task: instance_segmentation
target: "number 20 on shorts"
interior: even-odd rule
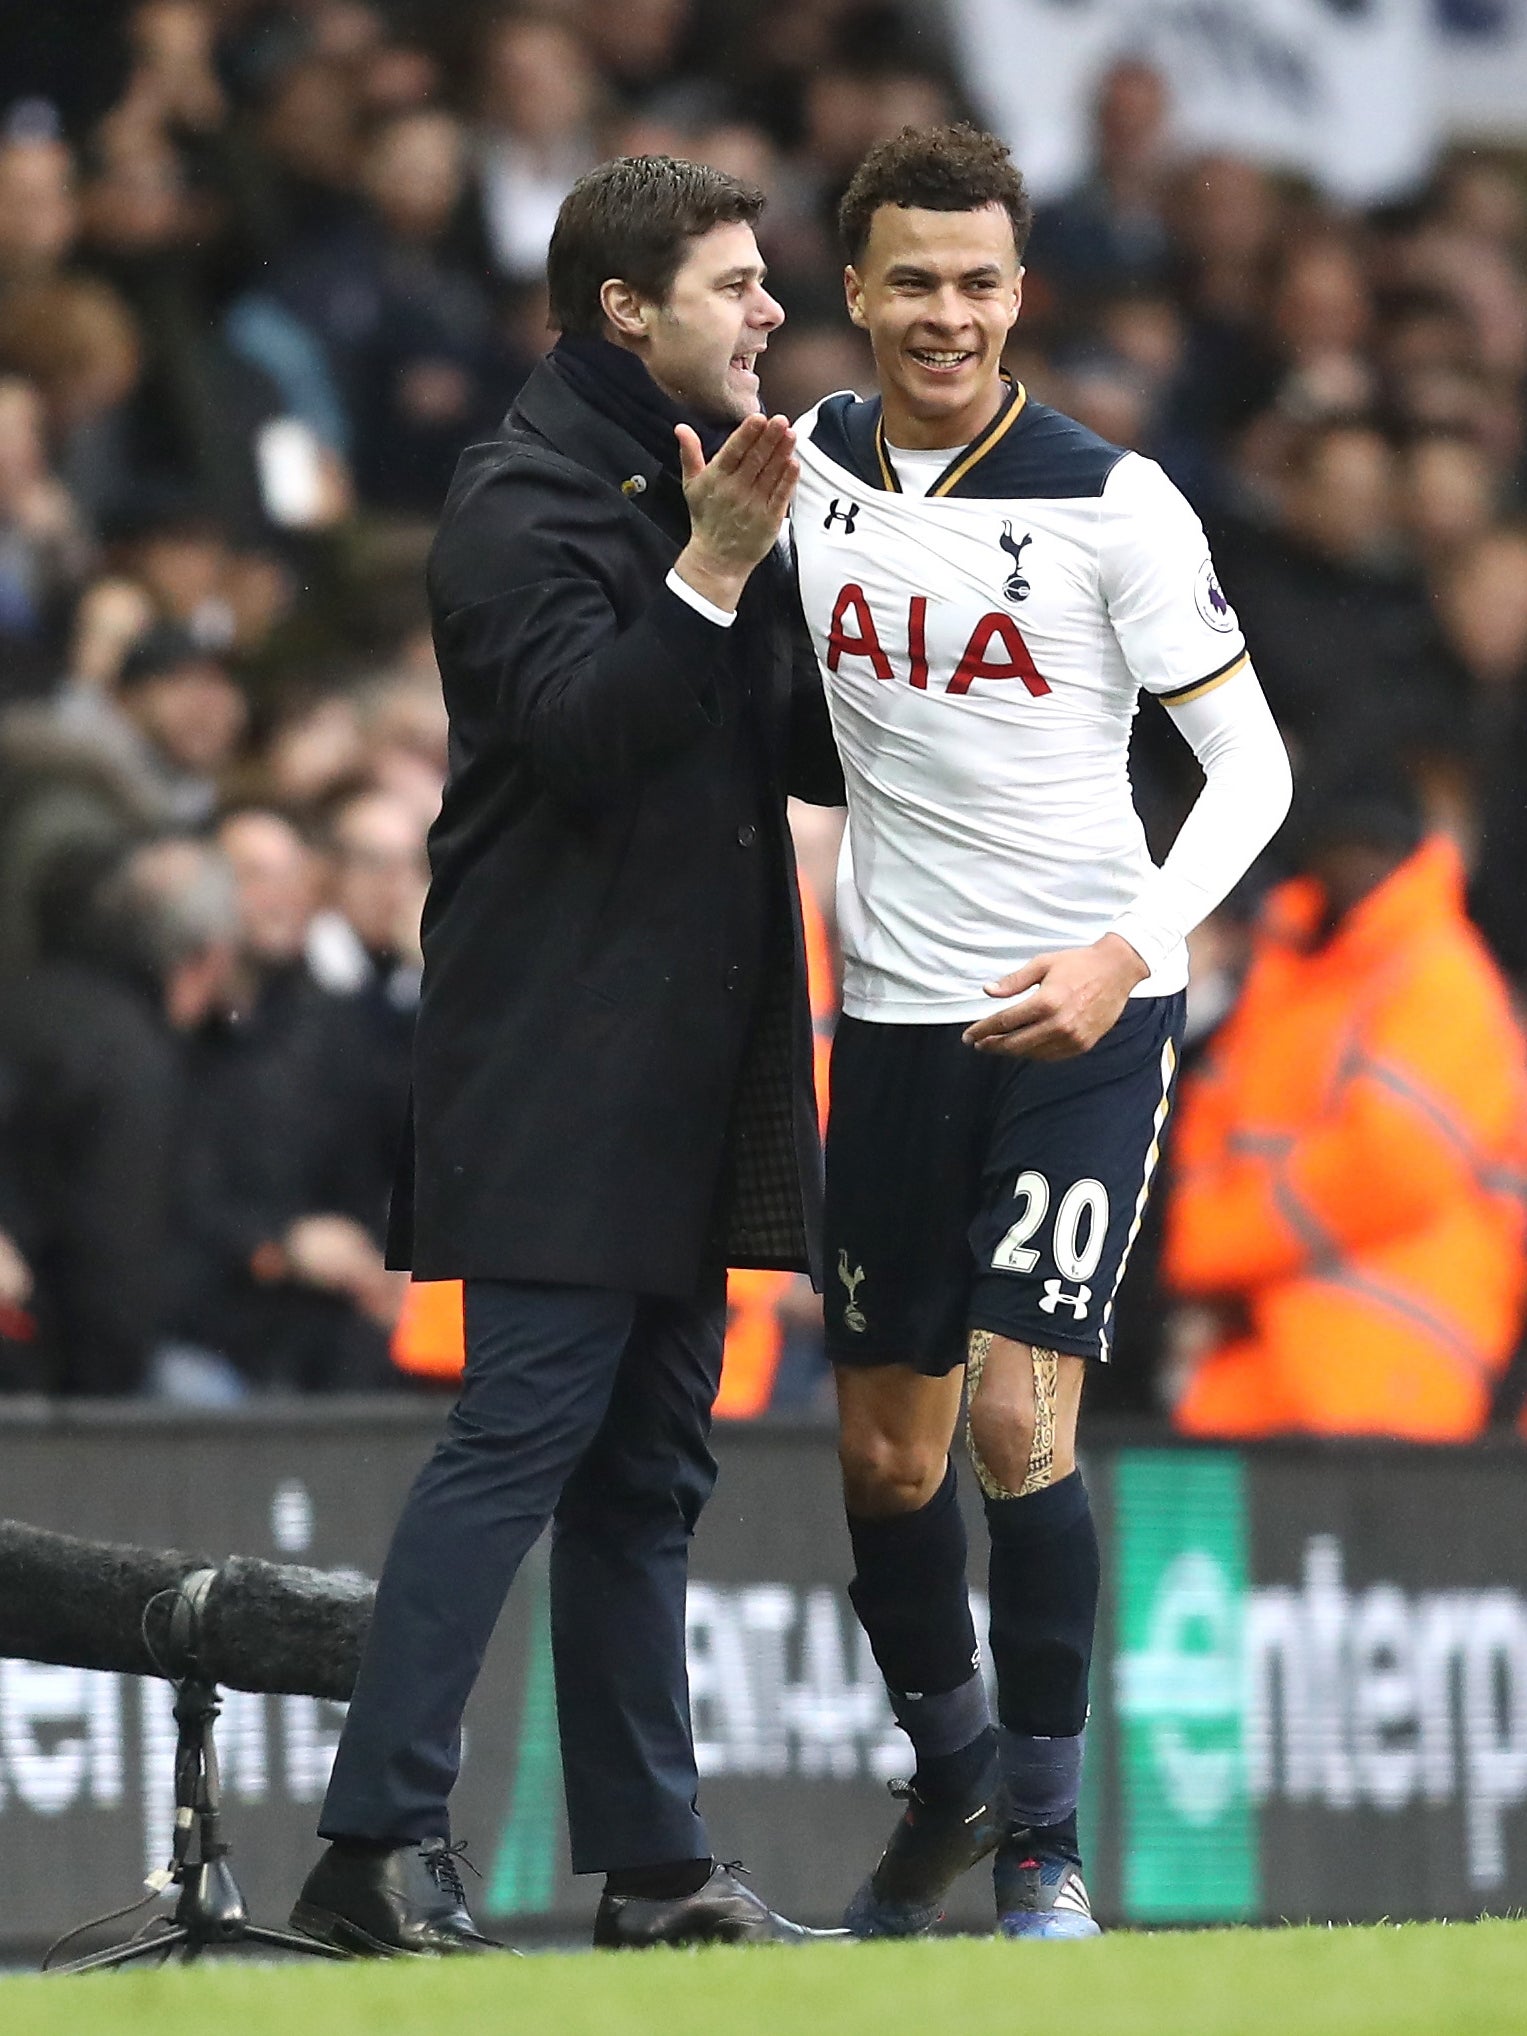
[[[1092,1177],[1075,1181],[1063,1194],[1055,1213],[1052,1234],[1053,1259],[1063,1278],[1081,1283],[1092,1276],[1101,1258],[1108,1229],[1109,1203],[1105,1185]],[[1018,1175],[1013,1194],[1022,1205],[1020,1214],[997,1245],[991,1263],[995,1270],[1030,1274],[1040,1263],[1042,1254],[1029,1243],[1045,1223],[1052,1197],[1050,1183],[1042,1173],[1030,1170]]]

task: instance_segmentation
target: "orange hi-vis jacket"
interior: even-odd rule
[[[777,1307],[796,1275],[755,1269],[731,1271],[728,1282],[728,1324],[721,1387],[714,1411],[719,1418],[750,1418],[767,1408],[784,1338]],[[463,1295],[460,1281],[413,1282],[407,1289],[390,1347],[393,1363],[416,1377],[455,1381],[464,1365]],[[814,1038],[814,1072],[819,1111],[825,1123],[830,1046],[837,1005],[836,970],[825,922],[807,886],[800,887]]]
[[[1311,946],[1323,905],[1318,885],[1301,878],[1274,892],[1241,998],[1201,1071],[1185,1085],[1174,1151],[1177,1185],[1168,1205],[1163,1273],[1177,1294],[1235,1304],[1246,1328],[1211,1349],[1178,1410],[1179,1426],[1197,1435],[1252,1436],[1294,1431],[1449,1439],[1477,1435],[1488,1416],[1492,1386],[1515,1345],[1524,1291],[1523,1131],[1527,1129],[1527,1062],[1502,978],[1464,914],[1462,862],[1450,842],[1430,839],[1351,912],[1325,946]]]
[[[721,1386],[713,1411],[721,1419],[749,1419],[763,1413],[769,1405],[785,1337],[779,1314],[780,1302],[798,1275],[758,1269],[735,1269],[728,1276],[728,1320]],[[825,921],[807,885],[800,889],[813,1036],[814,1079],[820,1123],[825,1127],[832,1037],[838,1008],[837,972]]]

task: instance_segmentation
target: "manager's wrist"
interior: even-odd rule
[[[732,562],[717,560],[692,539],[676,560],[673,570],[691,589],[713,605],[734,613],[751,572],[751,566],[740,567]]]

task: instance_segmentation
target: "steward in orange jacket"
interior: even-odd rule
[[[1501,977],[1464,913],[1461,858],[1445,839],[1383,847],[1371,811],[1347,818],[1304,858],[1306,874],[1273,893],[1242,996],[1202,1071],[1186,1085],[1174,1150],[1178,1184],[1168,1206],[1163,1275],[1178,1295],[1220,1304],[1221,1330],[1176,1412],[1181,1428],[1200,1435],[1379,1434],[1434,1440],[1475,1436],[1487,1420],[1493,1384],[1515,1345],[1524,1290],[1523,1205],[1524,1050]]]

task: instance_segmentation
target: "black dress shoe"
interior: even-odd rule
[[[505,1949],[476,1930],[468,1911],[458,1864],[460,1850],[437,1838],[374,1850],[331,1845],[308,1876],[290,1917],[295,1931],[358,1956],[386,1957],[452,1955]]]
[[[602,1895],[595,1919],[593,1941],[596,1948],[643,1948],[708,1944],[776,1943],[801,1944],[840,1933],[811,1931],[778,1915],[737,1879],[731,1867],[718,1864],[700,1889],[683,1897],[661,1898]]]

